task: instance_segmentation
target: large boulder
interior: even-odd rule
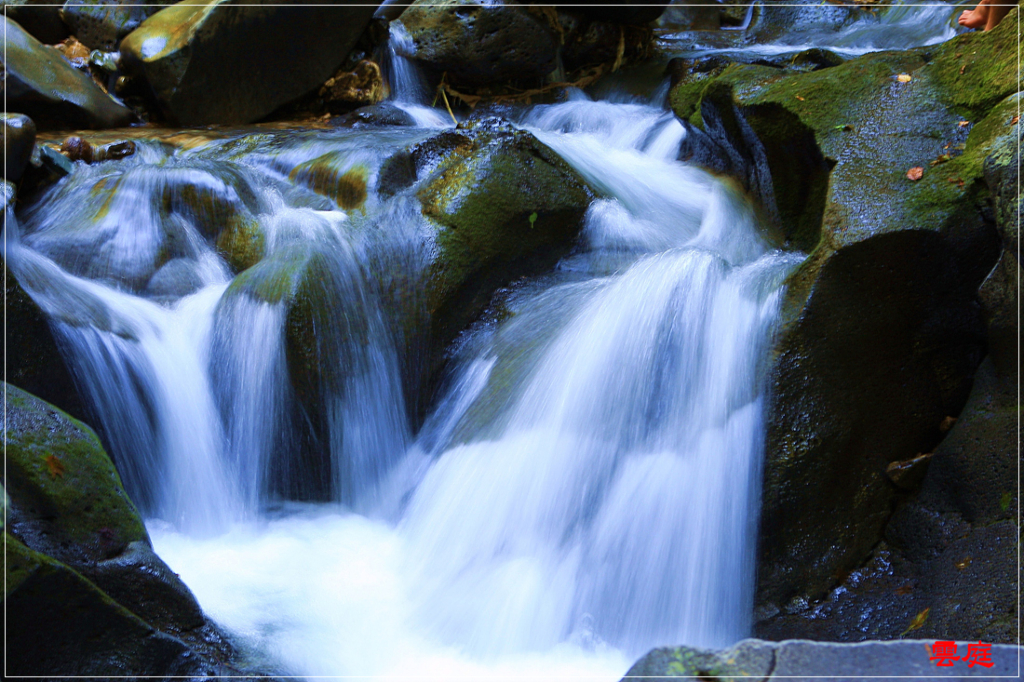
[[[0,7],[5,10],[6,17],[16,22],[27,32],[41,42],[47,44],[57,44],[69,36],[69,30],[60,17],[60,7],[49,0],[1,0]]]
[[[377,168],[352,167],[343,154],[329,153],[297,165],[288,172],[291,179],[349,210],[350,229],[371,233],[393,231],[395,221],[415,229],[415,254],[398,255],[386,250],[364,265],[369,281],[359,279],[351,263],[339,263],[338,258],[351,258],[345,245],[333,242],[325,225],[323,240],[313,240],[298,230],[296,239],[284,238],[287,224],[275,226],[277,244],[254,265],[235,278],[221,302],[219,314],[228,314],[240,296],[286,307],[284,351],[293,394],[301,413],[295,422],[302,437],[291,444],[296,460],[281,468],[279,485],[287,496],[316,499],[348,494],[332,471],[331,446],[343,441],[342,426],[332,405],[354,389],[353,379],[376,370],[366,363],[381,361],[374,346],[389,334],[403,351],[402,386],[410,414],[397,416],[415,421],[443,367],[446,346],[487,306],[495,290],[523,276],[549,269],[574,243],[594,192],[575,171],[532,135],[491,119],[456,131],[445,131],[394,153]],[[371,200],[368,195],[395,197],[383,211],[361,215]],[[310,211],[301,217],[308,226],[325,219]]]
[[[871,554],[900,494],[885,473],[888,464],[931,451],[941,438],[940,424],[963,409],[975,370],[984,355],[986,330],[976,291],[1000,255],[999,238],[987,215],[983,162],[997,137],[1007,131],[1009,105],[999,103],[1016,90],[1016,68],[1002,57],[1016,45],[1015,16],[992,32],[965,35],[934,48],[871,54],[834,67],[801,74],[757,65],[732,65],[714,77],[679,84],[670,95],[674,109],[690,129],[683,155],[696,161],[726,159],[720,170],[736,174],[761,201],[781,243],[811,254],[788,281],[780,332],[769,373],[770,391],[757,602],[769,612],[790,602],[817,598]],[[922,168],[921,180],[907,177],[911,168]]]
[[[11,111],[30,115],[40,129],[81,128],[107,128],[127,125],[134,117],[131,111],[106,94],[90,77],[72,67],[57,50],[45,46],[14,22],[4,17],[3,22],[6,49],[2,58],[6,76],[7,107]]]
[[[968,644],[978,644],[963,641],[957,642],[957,662],[948,667],[939,667],[931,657],[934,640],[874,641],[861,644],[843,644],[794,640],[775,643],[753,639],[741,641],[728,649],[715,651],[685,647],[670,647],[654,649],[632,666],[623,681],[650,682],[667,677],[686,682],[711,679],[732,682],[755,677],[761,680],[783,680],[797,677],[812,682],[839,679],[897,679],[904,676],[923,681],[961,677],[986,678],[1015,675],[1021,650],[1018,646],[995,645],[989,650],[991,666],[971,665],[960,657],[968,655]]]
[[[231,651],[225,644],[212,645],[220,637],[206,620],[190,591],[153,552],[145,527],[96,437],[88,427],[21,389],[4,384],[7,445],[3,485],[6,493],[7,573],[5,604],[17,645],[8,639],[8,669],[23,674],[88,674],[97,675],[173,673],[209,674],[221,668],[209,656],[221,659]]]
[[[161,9],[166,3],[159,0],[119,0],[112,2],[105,0],[68,0],[61,10],[61,16],[78,41],[92,49],[107,51],[115,51],[123,38],[133,31],[147,18]]]
[[[332,75],[345,60],[372,17],[374,6],[353,2],[292,6],[266,1],[240,3],[235,0],[208,0],[196,3],[180,3],[155,13],[124,39],[120,47],[125,70],[145,81],[165,115],[172,121],[184,125],[248,123],[260,119],[286,103],[318,87]]]
[[[416,0],[392,27],[392,34],[400,37],[396,44],[400,50],[438,75],[446,74],[447,82],[454,85],[477,86],[521,80],[536,80],[555,70],[559,41],[556,27],[540,10],[519,5],[468,0],[448,0],[440,4],[423,0]]]

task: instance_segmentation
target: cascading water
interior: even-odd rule
[[[784,277],[800,259],[763,244],[750,205],[727,184],[674,160],[684,131],[672,114],[650,104],[595,102],[576,92],[563,104],[533,107],[516,122],[556,151],[604,195],[588,209],[582,244],[551,273],[526,282],[502,301],[504,322],[479,323],[461,340],[443,393],[414,437],[403,387],[403,322],[417,311],[391,304],[375,263],[417,281],[422,219],[411,188],[387,199],[371,191],[362,214],[302,186],[304,164],[327,158],[338,173],[365,172],[372,188],[381,163],[392,151],[427,137],[442,120],[393,80],[398,106],[422,114],[409,129],[240,134],[172,153],[148,142],[134,158],[77,169],[9,225],[7,259],[20,281],[51,317],[130,491],[148,514],[155,548],[195,592],[205,610],[272,666],[299,675],[589,676],[615,680],[639,653],[663,644],[726,645],[748,633],[752,602],[753,550],[760,464],[762,372]],[[329,301],[332,319],[309,318],[322,364],[312,385],[296,374],[308,359],[288,357],[285,339],[304,330],[293,315],[295,263],[319,267],[315,294]],[[225,201],[242,217],[222,231],[240,240],[259,233],[260,263],[234,276],[205,230]],[[310,390],[327,406],[313,432],[323,448],[302,444],[296,421]],[[329,451],[329,480],[305,480],[307,457]],[[409,68],[395,53],[391,69]],[[336,502],[287,502],[327,497]]]

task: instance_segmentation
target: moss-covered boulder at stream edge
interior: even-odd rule
[[[3,22],[6,49],[2,58],[6,76],[6,106],[10,112],[22,113],[31,117],[40,129],[107,128],[127,125],[134,117],[131,111],[106,94],[90,77],[75,69],[55,50],[45,46],[22,29],[16,22],[4,17]]]
[[[782,243],[811,253],[788,281],[780,331],[769,374],[770,392],[757,596],[761,614],[777,613],[785,605],[817,598],[868,557],[901,494],[884,473],[889,463],[932,451],[940,439],[943,419],[960,413],[985,350],[986,330],[976,291],[999,257],[1000,241],[988,213],[989,190],[983,178],[983,163],[995,140],[1009,131],[1011,106],[1002,102],[1018,88],[1014,61],[1016,14],[1011,14],[995,31],[962,35],[938,46],[872,54],[807,74],[754,65],[731,65],[715,77],[678,85],[670,95],[673,108],[691,131],[684,153],[698,162],[718,151],[731,161],[728,168],[760,197]],[[912,167],[922,167],[923,177],[915,182],[906,175]]]
[[[7,642],[7,672],[22,675],[115,675],[214,674],[222,668],[212,660],[221,660],[232,651],[212,625],[207,622],[190,591],[152,551],[146,529],[94,433],[87,426],[20,389],[4,383],[6,403],[5,534],[7,556],[4,606],[10,625]]]
[[[167,119],[185,125],[245,123],[255,121],[324,83],[344,61],[372,17],[375,6],[350,2],[293,7],[279,3],[225,0],[208,0],[196,3],[178,3],[155,13],[124,39],[120,47],[124,69],[147,84]]]
[[[348,377],[365,370],[358,349],[369,337],[368,320],[379,319],[377,296],[387,308],[395,298],[399,326],[406,326],[403,351],[418,368],[407,373],[406,391],[412,405],[430,391],[443,366],[445,349],[460,332],[485,309],[495,291],[521,277],[548,269],[574,245],[594,192],[563,160],[529,133],[493,120],[438,134],[388,158],[376,172],[353,176],[332,171],[338,166],[330,155],[295,168],[294,179],[347,205],[361,215],[366,180],[377,183],[379,193],[403,193],[421,212],[426,263],[407,269],[377,264],[388,272],[370,273],[370,283],[356,281],[350,269],[334,263],[339,246],[308,239],[279,247],[234,279],[220,306],[230,306],[237,295],[287,306],[285,351],[292,389],[303,414],[295,422],[307,431],[296,448],[300,462],[294,464],[308,488],[284,491],[300,497],[328,498],[333,486],[328,445],[337,434],[330,435],[327,396],[341,396]],[[391,229],[386,216],[368,219],[384,221],[372,229]],[[280,475],[288,479],[286,466]]]

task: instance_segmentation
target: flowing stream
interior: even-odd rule
[[[429,240],[413,187],[388,198],[370,191],[364,210],[346,210],[295,180],[304,163],[328,157],[339,172],[363,168],[372,189],[382,161],[396,150],[428,137],[452,121],[429,106],[397,36],[387,65],[393,101],[415,119],[415,127],[293,132],[252,130],[180,149],[145,141],[129,159],[79,168],[9,223],[7,259],[19,280],[47,313],[103,430],[130,493],[146,513],[155,548],[196,594],[206,612],[243,642],[256,664],[297,675],[384,675],[470,679],[512,677],[617,679],[647,649],[668,644],[728,645],[750,632],[762,432],[763,373],[785,277],[803,256],[774,251],[762,240],[752,207],[730,185],[675,160],[684,129],[658,102],[607,102],[573,91],[564,103],[525,108],[515,122],[556,151],[602,194],[588,209],[580,245],[551,272],[512,289],[452,347],[444,389],[417,430],[404,380],[415,346],[405,324],[419,315],[415,298],[397,306],[389,285],[418,280]],[[351,370],[325,390],[328,480],[309,480],[286,354],[287,296],[275,295],[275,277],[310,259],[321,264],[323,291],[343,329],[318,329],[324,376],[341,365]],[[235,276],[211,243],[208,224],[222,219],[221,204],[245,218],[226,231],[258,226],[265,252],[261,265]],[[333,503],[288,501],[313,497],[324,492]]]

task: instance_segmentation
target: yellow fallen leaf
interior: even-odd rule
[[[970,122],[966,120],[963,120],[958,123],[958,127],[963,127],[968,126]]]
[[[931,608],[929,606],[915,616],[908,627],[900,636],[901,638],[910,632],[922,628],[926,622]]]
[[[906,177],[912,181],[916,181],[920,180],[923,175],[923,167],[914,167],[909,169],[906,175]]]
[[[794,97],[800,101],[805,101],[805,98],[801,96],[797,95]]]
[[[898,75],[897,80],[900,82],[905,83],[909,82],[913,79],[912,78],[909,74],[903,73]]]

